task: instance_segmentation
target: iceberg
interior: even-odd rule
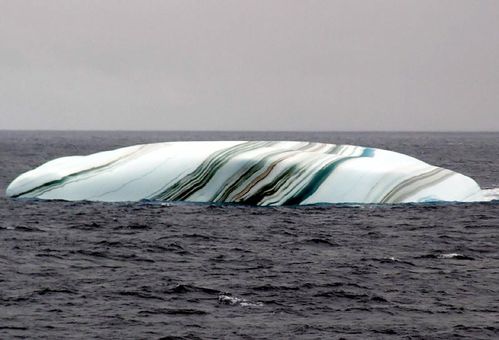
[[[103,201],[112,202],[149,200],[218,203],[236,203],[262,206],[303,205],[329,203],[394,203],[452,201],[464,202],[491,199],[492,195],[487,196],[473,179],[453,171],[431,165],[410,156],[391,151],[361,146],[289,141],[197,141],[193,142],[169,142],[138,145],[100,152],[85,156],[74,156],[58,158],[20,175],[8,186],[6,193],[8,197],[47,199]]]

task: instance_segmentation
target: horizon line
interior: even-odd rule
[[[7,129],[0,128],[0,132],[166,132],[164,133],[173,132],[207,132],[205,133],[213,132],[218,133],[229,132],[252,133],[289,133],[293,132],[298,133],[314,133],[312,132],[321,133],[499,133],[499,130],[227,130],[205,129],[204,130],[196,129],[191,130],[181,129],[164,130],[146,129],[142,130],[138,129],[72,129]]]

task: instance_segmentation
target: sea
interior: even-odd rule
[[[483,203],[439,203],[384,205],[321,205],[298,207],[264,207],[154,202],[117,203],[51,201],[5,198],[5,188],[16,176],[53,158],[71,155],[81,155],[142,143],[191,140],[296,140],[368,146],[401,152],[472,177],[484,188],[499,188],[499,133],[313,132],[218,132],[0,131],[0,339],[418,339],[499,339],[499,201]]]

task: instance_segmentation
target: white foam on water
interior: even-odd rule
[[[493,188],[489,189],[482,189],[481,192],[482,196],[485,202],[486,201],[499,200],[499,188]]]
[[[225,294],[220,294],[218,298],[220,303],[230,305],[238,305],[244,307],[262,307],[264,303],[260,302],[251,302],[243,298],[240,298],[233,296]]]
[[[451,253],[447,254],[443,254],[439,255],[440,258],[447,259],[459,257],[460,257],[464,256],[462,254],[454,253]]]

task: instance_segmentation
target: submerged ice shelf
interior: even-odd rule
[[[6,196],[28,198],[101,201],[131,201],[148,200],[235,203],[258,205],[299,205],[323,203],[395,203],[441,201],[477,201],[494,199],[495,194],[485,193],[473,179],[447,169],[433,166],[409,156],[386,150],[356,146],[305,142],[277,141],[210,141],[206,142],[172,142],[138,145],[82,156],[63,157],[48,162],[17,177],[7,188]]]

